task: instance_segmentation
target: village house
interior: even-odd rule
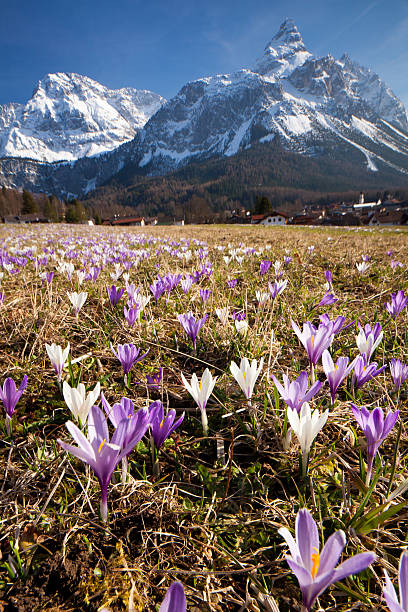
[[[256,224],[268,226],[283,225],[287,224],[289,217],[284,213],[275,211],[271,211],[271,212],[263,214],[258,214],[252,215],[251,220],[251,224]]]

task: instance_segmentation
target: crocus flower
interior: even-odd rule
[[[274,375],[271,375],[280,395],[288,407],[295,410],[299,413],[303,404],[309,401],[319,391],[322,386],[322,383],[318,381],[313,384],[308,391],[308,376],[306,372],[302,371],[296,380],[290,383],[289,377],[284,374],[283,376],[284,385],[283,387]]]
[[[248,358],[245,357],[241,359],[240,368],[233,360],[230,365],[230,371],[243,392],[247,400],[250,400],[252,396],[255,384],[262,369],[264,360],[261,358],[258,368],[256,359],[253,359],[250,365]]]
[[[186,599],[183,586],[180,582],[174,582],[169,588],[162,603],[160,607],[159,612],[186,612]]]
[[[353,325],[354,321],[347,324],[345,322],[345,317],[339,316],[331,321],[329,315],[325,313],[319,316],[320,322],[327,327],[331,322],[333,326],[332,331],[333,334],[336,334],[344,330]]]
[[[182,381],[185,387],[200,408],[204,436],[208,436],[208,422],[206,410],[206,406],[209,398],[212,393],[218,377],[213,378],[210,370],[206,367],[200,381],[194,372],[190,383],[189,384],[182,372],[181,375]]]
[[[135,323],[138,319],[140,315],[140,311],[139,306],[136,302],[132,307],[128,308],[124,307],[124,315],[127,322],[130,328],[132,328]]]
[[[357,389],[362,387],[364,384],[380,374],[387,366],[387,364],[383,365],[381,368],[377,369],[377,362],[368,363],[365,355],[361,355],[356,358],[354,366],[353,379],[353,385],[356,385]]]
[[[304,609],[309,612],[320,594],[325,591],[327,587],[353,574],[357,574],[367,568],[377,558],[373,552],[360,553],[350,558],[336,567],[337,563],[346,544],[346,537],[344,532],[340,530],[331,535],[320,553],[320,546],[318,529],[316,524],[308,510],[300,509],[296,518],[296,541],[286,527],[280,528],[277,532],[285,539],[291,555],[286,557],[286,561],[298,580],[302,595]]]
[[[322,355],[322,363],[325,374],[330,388],[332,405],[334,404],[336,393],[339,386],[354,368],[357,358],[352,361],[350,365],[348,365],[349,359],[348,357],[339,357],[338,361],[334,364],[333,360],[328,350],[325,350]]]
[[[62,376],[62,371],[68,356],[70,348],[69,342],[67,346],[63,351],[61,346],[54,343],[50,344],[52,345],[45,344],[46,350],[52,365],[57,375],[58,380],[60,383]]]
[[[235,321],[243,321],[246,317],[246,312],[244,311],[236,311],[234,310],[232,314],[232,319]]]
[[[166,289],[164,284],[160,279],[155,281],[150,285],[149,284],[149,288],[153,295],[156,301],[160,298],[160,296],[164,293]]]
[[[3,385],[3,388],[0,387],[0,399],[3,403],[6,413],[6,429],[9,436],[11,432],[10,422],[16,406],[20,398],[27,386],[27,377],[25,374],[18,389],[17,388],[14,380],[10,377],[6,379]]]
[[[381,324],[377,323],[371,327],[368,323],[363,327],[358,323],[359,331],[360,329],[358,336],[356,336],[356,343],[361,355],[365,355],[367,362],[369,362],[374,352],[380,343],[383,337],[384,333],[381,329]]]
[[[398,390],[401,386],[408,378],[408,365],[404,364],[398,359],[392,358],[390,365],[390,369],[391,375],[394,383],[395,389]]]
[[[270,298],[270,294],[266,292],[256,291],[256,298],[260,307],[262,307],[267,303]]]
[[[236,280],[238,279],[230,279],[232,280],[227,280],[227,284],[230,289],[231,287],[231,289],[235,287],[238,281]]]
[[[247,334],[249,327],[248,321],[244,319],[241,320],[237,319],[234,322],[236,330],[241,336],[245,336]]]
[[[291,262],[292,258],[288,256],[284,256],[284,262],[286,266],[287,267],[288,267],[290,262]]]
[[[229,316],[229,310],[228,306],[223,308],[217,308],[215,311],[218,318],[224,326],[227,325]]]
[[[167,438],[172,434],[174,430],[180,426],[184,418],[184,412],[181,417],[175,422],[176,412],[174,409],[169,410],[165,416],[163,405],[160,401],[155,401],[149,408],[151,433],[156,449],[159,450]]]
[[[392,260],[390,264],[393,271],[394,269],[394,271],[399,267],[403,267],[403,264],[401,262],[394,260]]]
[[[327,291],[316,307],[330,305],[337,302],[339,300],[338,299],[334,294],[329,291]]]
[[[186,295],[191,288],[194,283],[194,281],[192,277],[191,276],[187,278],[182,280],[181,281],[181,287]]]
[[[196,319],[192,313],[193,312],[189,312],[185,314],[178,314],[177,316],[180,323],[193,344],[194,348],[196,347],[196,339],[207,318],[207,313],[200,319]]]
[[[272,299],[275,300],[277,296],[281,294],[286,288],[288,281],[287,279],[283,280],[277,280],[272,284],[270,281],[268,284],[269,290],[271,294]]]
[[[83,292],[79,293],[75,292],[70,292],[72,293],[68,293],[68,297],[71,303],[74,308],[76,315],[77,319],[80,310],[83,306],[86,300],[88,295],[87,292]]]
[[[163,375],[163,369],[162,366],[158,372],[151,375],[146,375],[146,383],[149,388],[155,390],[159,390],[162,381]]]
[[[261,260],[260,265],[260,274],[261,276],[266,274],[270,268],[271,266],[271,262],[267,260]]]
[[[395,319],[408,304],[408,294],[402,290],[392,294],[390,302],[386,303],[385,307],[390,316]]]
[[[122,458],[122,483],[125,484],[127,472],[127,456],[143,437],[148,429],[150,422],[150,414],[148,408],[141,408],[135,411],[133,402],[129,398],[122,397],[120,403],[116,403],[111,407],[107,401],[103,393],[101,393],[101,403],[110,421],[116,429],[123,420],[128,420],[128,427],[124,437],[123,446],[128,447],[129,451],[127,455]]]
[[[331,321],[328,325],[320,324],[318,328],[317,328],[308,321],[303,325],[303,330],[302,332],[292,319],[291,321],[292,327],[294,331],[303,345],[307,352],[311,369],[312,379],[314,383],[314,368],[321,356],[324,350],[329,348],[333,339],[333,324]]]
[[[368,270],[370,266],[370,264],[364,261],[363,262],[357,263],[356,262],[356,267],[358,272],[360,275],[364,275]]]
[[[370,482],[374,458],[381,444],[386,438],[394,426],[399,416],[399,411],[389,412],[384,419],[383,408],[377,407],[370,412],[367,408],[363,406],[359,408],[355,404],[351,403],[351,409],[356,420],[366,437],[367,443],[367,485]]]
[[[86,395],[85,385],[81,382],[76,388],[72,387],[64,380],[63,387],[63,397],[68,407],[77,421],[79,420],[82,426],[84,426],[87,420],[89,412],[91,408],[99,398],[100,390],[100,383],[98,382],[93,390]]]
[[[211,295],[211,290],[207,289],[202,290],[201,288],[199,291],[199,294],[204,304],[205,303],[206,303],[210,297]]]
[[[408,551],[404,550],[400,557],[399,570],[399,587],[400,601],[399,601],[394,587],[385,569],[384,571],[385,584],[383,591],[384,597],[390,612],[408,612]]]
[[[125,288],[117,289],[115,285],[113,285],[107,290],[110,303],[114,306],[116,306],[124,294]]]
[[[332,269],[329,269],[324,272],[324,275],[327,282],[328,283],[331,285],[332,281],[333,273]]]
[[[128,375],[134,365],[146,357],[150,349],[148,349],[145,353],[141,355],[141,349],[136,347],[131,343],[122,345],[118,344],[116,352],[111,343],[110,347],[113,353],[121,363],[126,380],[126,384],[128,381]]]
[[[306,477],[309,452],[312,444],[317,435],[326,423],[329,414],[329,410],[326,410],[321,416],[317,409],[312,412],[308,403],[304,403],[299,413],[295,410],[288,408],[287,411],[288,420],[291,426],[293,431],[297,437],[301,448],[302,460],[302,465],[303,475]]]
[[[115,430],[111,440],[109,442],[109,433],[106,418],[99,406],[91,406],[88,418],[88,431],[87,438],[71,420],[66,423],[66,427],[76,442],[78,446],[73,446],[58,439],[57,441],[63,449],[89,465],[94,472],[99,481],[101,492],[100,513],[102,521],[107,522],[107,489],[113,473],[118,464],[133,448],[132,443],[127,447],[123,445],[129,425],[129,419],[123,419]]]

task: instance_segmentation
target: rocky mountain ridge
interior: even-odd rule
[[[403,104],[376,74],[345,56],[337,60],[330,55],[319,58],[313,56],[306,48],[299,32],[292,20],[286,20],[266,47],[263,56],[257,60],[252,69],[243,69],[232,74],[210,76],[187,83],[175,96],[157,110],[132,139],[112,151],[66,164],[41,164],[16,158],[0,160],[0,183],[43,189],[63,195],[83,195],[104,183],[129,164],[142,176],[159,176],[183,167],[194,161],[233,155],[258,143],[269,143],[278,136],[285,150],[318,159],[338,154],[343,157],[352,151],[361,167],[362,182],[372,172],[401,177],[405,181],[408,175],[408,117]]]

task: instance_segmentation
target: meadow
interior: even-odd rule
[[[408,542],[407,397],[408,361],[407,325],[408,233],[395,229],[199,226],[116,229],[101,227],[40,225],[0,228],[0,374],[0,610],[37,611],[111,610],[183,612],[185,603],[162,602],[174,581],[183,584],[188,611],[252,612],[408,610],[408,555],[401,556]],[[396,603],[400,559],[400,609]]]

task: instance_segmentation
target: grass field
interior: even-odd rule
[[[111,610],[158,611],[168,587],[176,580],[184,584],[188,611],[301,611],[302,597],[299,584],[284,558],[290,553],[279,529],[285,526],[293,535],[298,511],[307,507],[317,524],[321,543],[340,528],[348,539],[340,561],[372,550],[377,558],[368,568],[328,587],[313,606],[313,610],[388,610],[383,594],[384,568],[397,588],[398,561],[408,539],[407,381],[397,389],[389,368],[392,357],[408,364],[407,307],[392,318],[385,308],[393,292],[407,289],[408,233],[390,228],[368,230],[327,228],[196,226],[117,229],[55,225],[1,228],[0,232],[1,291],[0,386],[11,377],[18,387],[26,374],[28,383],[10,417],[0,414],[0,610],[38,611]],[[72,389],[83,383],[89,393],[98,383],[110,407],[124,397],[132,400],[135,411],[158,402],[184,419],[158,449],[153,443],[146,420],[146,433],[115,471],[108,487],[108,520],[99,515],[101,490],[93,468],[63,449],[57,440],[75,445],[65,422],[72,421],[86,433],[86,414],[80,423],[64,400],[64,380]],[[357,388],[352,371],[339,386],[333,403],[320,356],[313,368],[292,326],[311,322],[317,327],[324,312],[333,320],[342,315],[349,327],[331,334],[328,348],[335,363],[339,357],[357,358],[359,326],[381,324],[382,338],[364,366],[362,377],[372,361],[387,368]],[[329,415],[311,446],[308,464],[294,432],[289,440],[289,411],[271,376],[282,383],[284,373],[293,382],[302,371],[324,383],[309,402],[310,408]],[[349,404],[400,414],[374,458],[371,479],[367,471],[367,442]],[[183,384],[181,373],[190,382],[193,372],[200,378],[207,367],[217,379],[206,407],[209,434],[204,436],[202,411]],[[263,363],[249,400],[230,371],[230,364],[244,357]],[[132,367],[128,379],[112,348],[131,343],[147,355]],[[70,350],[59,381],[45,347],[53,343]],[[194,344],[177,317],[191,311],[197,319],[207,316]],[[67,295],[71,292],[87,292],[86,300],[77,315]],[[278,273],[288,284],[273,300],[270,291]],[[149,287],[159,275],[166,287],[156,301]],[[108,288],[127,288],[116,306],[109,301]],[[311,576],[315,579],[319,566],[319,551],[314,548]],[[110,446],[106,434],[96,453],[97,459]],[[136,321],[130,326],[124,315],[124,307],[131,309]],[[332,270],[332,287],[326,286],[325,270]],[[318,306],[328,293],[339,300]],[[356,265],[366,259],[367,271],[359,272]],[[228,309],[222,322],[215,309]],[[162,380],[146,381],[162,370]],[[94,404],[103,407],[96,388]],[[108,420],[110,437],[115,428]]]

